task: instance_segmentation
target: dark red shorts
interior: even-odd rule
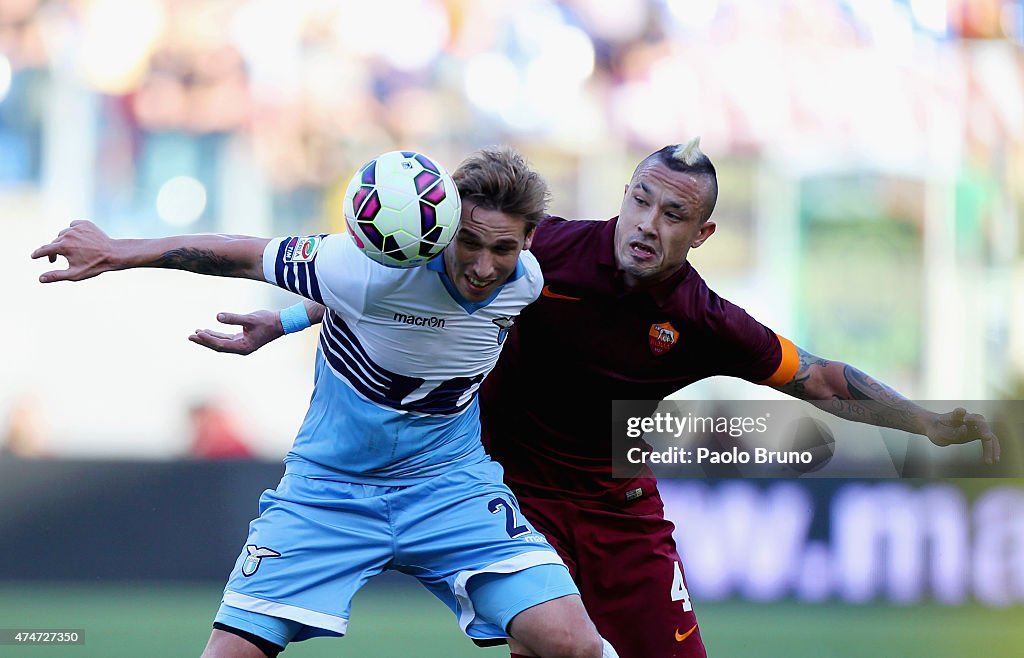
[[[664,518],[660,497],[653,493],[636,504],[619,509],[597,503],[581,503],[555,499],[517,496],[522,511],[538,530],[543,532],[565,561],[578,585],[586,608],[601,635],[613,645],[621,658],[704,658],[706,654],[685,584],[685,578],[672,534],[675,526]]]

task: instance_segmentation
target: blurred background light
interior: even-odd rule
[[[590,36],[579,27],[567,22],[567,18],[548,2],[533,2],[534,13],[512,15],[509,37],[497,51],[472,56],[465,66],[463,80],[465,92],[471,103],[486,113],[496,116],[513,131],[523,133],[550,134],[558,131],[569,115],[584,111],[584,85],[595,71],[595,48]]]
[[[293,94],[300,86],[302,73],[299,43],[305,13],[301,9],[302,3],[282,3],[275,0],[254,0],[241,6],[227,25],[227,34],[231,42],[236,45],[249,64],[254,85],[259,92],[266,93],[269,98],[281,99],[283,95]]]
[[[164,27],[166,17],[164,4],[158,0],[94,0],[85,4],[86,18],[85,35],[80,56],[80,66],[87,82],[103,93],[114,94],[125,93],[135,86],[144,73],[147,59]]]
[[[626,42],[640,38],[647,29],[652,10],[649,3],[644,0],[619,0],[615,2],[608,2],[601,0],[588,0],[572,5],[585,25],[587,32],[596,38],[619,42]]]
[[[519,73],[508,57],[498,53],[485,53],[471,58],[465,66],[464,81],[464,88],[468,99],[479,108],[489,112],[498,112],[514,104],[521,95]]]
[[[673,19],[685,28],[696,32],[704,29],[714,20],[719,8],[719,0],[666,0],[666,5]]]
[[[911,0],[910,5],[914,18],[918,25],[930,32],[940,36],[945,36],[947,29],[947,13],[948,9],[946,0]]]
[[[531,60],[529,67],[538,72],[542,71],[546,79],[543,91],[548,91],[561,85],[579,85],[592,75],[594,68],[594,48],[589,36],[576,26],[564,25],[550,25],[543,35],[538,51]]]
[[[412,71],[424,68],[431,63],[445,45],[449,37],[448,20],[444,10],[434,0],[393,0],[388,2],[370,2],[346,3],[339,14],[337,27],[342,43],[358,55],[375,55],[398,70]]]
[[[156,199],[156,209],[159,217],[166,223],[176,227],[183,227],[194,223],[202,216],[207,204],[207,192],[202,183],[190,176],[177,176],[168,180],[161,186]]]
[[[0,53],[0,102],[1,104],[7,95],[10,89],[12,81],[12,70],[10,60],[2,53]]]

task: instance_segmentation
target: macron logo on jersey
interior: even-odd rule
[[[311,236],[309,237],[293,237],[288,243],[285,249],[283,257],[283,262],[308,262],[312,261],[323,239],[318,236]]]
[[[432,328],[438,328],[443,329],[445,326],[445,320],[436,316],[424,317],[395,312],[393,316],[394,321],[414,326],[424,326]]]

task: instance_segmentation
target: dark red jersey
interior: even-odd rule
[[[688,262],[667,280],[640,292],[627,289],[616,266],[613,246],[616,221],[547,219],[538,227],[531,249],[541,265],[546,283],[540,298],[525,309],[516,320],[497,366],[482,386],[480,397],[485,441],[492,456],[504,466],[506,481],[518,495],[602,500],[623,505],[627,491],[654,488],[649,471],[638,472],[640,479],[611,479],[611,400],[659,400],[687,385],[712,375],[729,375],[760,383],[783,384],[796,372],[796,347],[711,290]]]

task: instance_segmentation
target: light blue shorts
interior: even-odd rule
[[[321,635],[344,635],[347,631],[352,597],[370,578],[389,568],[414,576],[457,615],[460,627],[469,637],[479,639],[504,638],[510,618],[531,606],[578,592],[567,569],[543,536],[519,513],[518,502],[502,481],[502,468],[493,461],[459,469],[408,487],[377,486],[316,479],[286,473],[276,490],[267,490],[260,498],[260,516],[250,523],[248,538],[229,579],[216,621],[255,634],[279,645]]]

